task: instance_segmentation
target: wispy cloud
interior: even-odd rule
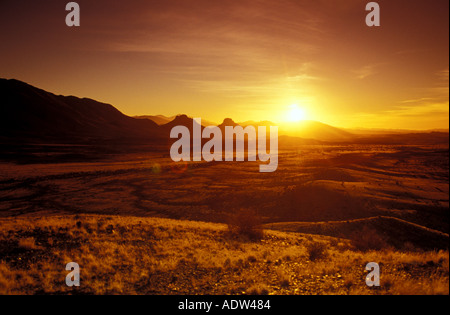
[[[399,103],[406,104],[412,104],[419,103],[428,102],[433,100],[433,98],[425,97],[417,99],[404,100],[399,102]]]
[[[279,104],[289,104],[303,100],[316,109],[317,119],[331,123],[341,116],[351,123],[357,119],[355,112],[363,110],[373,114],[383,123],[388,120],[395,125],[396,119],[409,113],[420,115],[429,113],[434,120],[439,111],[441,117],[448,99],[448,0],[435,0],[433,5],[416,0],[406,15],[403,1],[384,1],[383,10],[396,17],[395,23],[377,30],[367,28],[364,22],[364,3],[359,0],[188,0],[82,1],[82,26],[76,30],[64,27],[59,1],[41,1],[24,5],[25,1],[1,1],[0,42],[5,43],[0,64],[4,76],[15,77],[59,93],[85,95],[121,106],[121,111],[132,115],[159,112],[163,103],[169,115],[194,110],[218,120],[223,112],[244,119],[251,118],[252,112],[241,113],[250,107],[263,113],[257,118],[268,119],[282,109]],[[414,118],[408,124],[416,125]]]
[[[156,73],[175,74],[173,79],[190,84],[191,87],[219,87],[226,84],[228,90],[242,90],[248,86],[253,91],[264,89],[264,85],[255,88],[257,84],[278,80],[283,76],[282,82],[303,82],[319,79],[304,67],[310,58],[319,51],[318,39],[322,35],[321,19],[302,1],[281,0],[277,1],[250,0],[214,2],[201,0],[195,0],[188,4],[179,0],[180,7],[172,5],[170,9],[163,4],[152,8],[147,12],[138,14],[134,24],[136,32],[127,32],[104,42],[104,50],[115,53],[148,55],[147,62],[142,66]]]
[[[435,73],[436,79],[434,86],[424,89],[423,95],[425,96],[417,98],[404,100],[397,102],[402,105],[394,106],[394,109],[387,111],[388,114],[398,116],[418,116],[449,115],[449,88],[448,84],[449,78],[449,73],[448,68]]]
[[[403,106],[387,111],[385,111],[386,115],[398,117],[400,116],[405,117],[425,117],[445,115],[448,116],[449,114],[449,102],[443,102],[435,103],[431,102],[415,106]]]
[[[436,73],[437,77],[441,80],[448,85],[449,79],[449,69],[443,69],[445,70],[441,70],[437,72]]]
[[[377,69],[378,65],[367,65],[352,71],[356,76],[356,78],[362,80],[377,73]]]

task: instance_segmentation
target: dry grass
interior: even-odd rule
[[[402,252],[389,249],[385,250],[354,251],[347,241],[334,238],[273,231],[266,231],[260,240],[251,242],[231,236],[227,225],[153,218],[92,216],[1,219],[0,240],[0,294],[249,294],[448,294],[449,276],[449,251],[431,252]],[[381,288],[370,289],[365,284],[365,264],[372,261],[381,263]],[[81,270],[81,288],[69,288],[65,286],[65,265],[71,261],[79,263]]]

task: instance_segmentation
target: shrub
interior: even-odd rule
[[[262,296],[269,295],[269,291],[265,285],[259,284],[254,285],[248,289],[247,294],[255,296],[258,295]]]
[[[241,210],[233,214],[228,217],[228,229],[231,234],[238,236],[242,236],[249,239],[253,241],[260,240],[264,237],[264,231],[260,228],[261,224],[261,220],[254,210],[249,210],[241,209]]]
[[[365,226],[359,231],[355,232],[350,235],[350,240],[352,245],[355,249],[363,252],[371,250],[376,250],[389,249],[390,247],[386,237],[378,233],[376,229],[370,228]]]
[[[324,259],[328,256],[328,252],[325,244],[320,242],[311,242],[306,245],[307,255],[310,261],[314,261]]]
[[[289,276],[284,270],[280,269],[277,272],[278,277],[279,281],[281,287],[286,289],[287,288],[290,286],[290,278]]]

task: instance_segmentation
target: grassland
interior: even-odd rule
[[[0,271],[0,294],[224,294],[268,294],[272,295],[291,294],[449,294],[449,258],[448,251],[413,252],[389,250],[358,252],[348,240],[337,238],[266,230],[260,240],[250,240],[244,236],[231,233],[227,225],[167,219],[106,216],[88,216],[17,218],[1,219],[2,227],[0,245],[1,264]],[[365,266],[369,261],[381,262],[381,287],[372,289],[365,285]],[[65,284],[65,264],[76,261],[81,267],[81,287],[68,288]]]
[[[47,163],[58,159],[36,156],[28,163],[0,163],[0,294],[339,294],[449,294],[449,220],[448,146],[361,146],[357,145],[325,146],[305,146],[281,152],[278,172],[271,174],[258,173],[259,163],[194,163],[174,166],[166,156],[154,154],[111,155],[108,159]],[[365,265],[371,261],[381,263],[381,287],[372,289],[365,285]],[[82,285],[78,288],[65,287],[65,264],[73,261],[80,264]],[[251,218],[258,218],[258,227],[240,229],[226,224],[232,222],[254,224]],[[248,221],[235,217],[241,211],[252,214]]]

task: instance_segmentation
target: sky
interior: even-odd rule
[[[171,115],[184,114],[219,123],[228,116],[236,121],[269,120],[278,123],[292,120],[292,116],[301,111],[303,118],[346,128],[415,129],[448,129],[449,123],[449,0],[378,0],[381,10],[381,27],[368,27],[365,22],[367,0],[132,0],[125,1],[85,0],[76,1],[81,7],[81,27],[69,27],[65,25],[67,1],[55,0],[26,1],[22,0],[0,0],[0,77],[20,80],[57,94],[87,97],[111,104],[127,115]]]

